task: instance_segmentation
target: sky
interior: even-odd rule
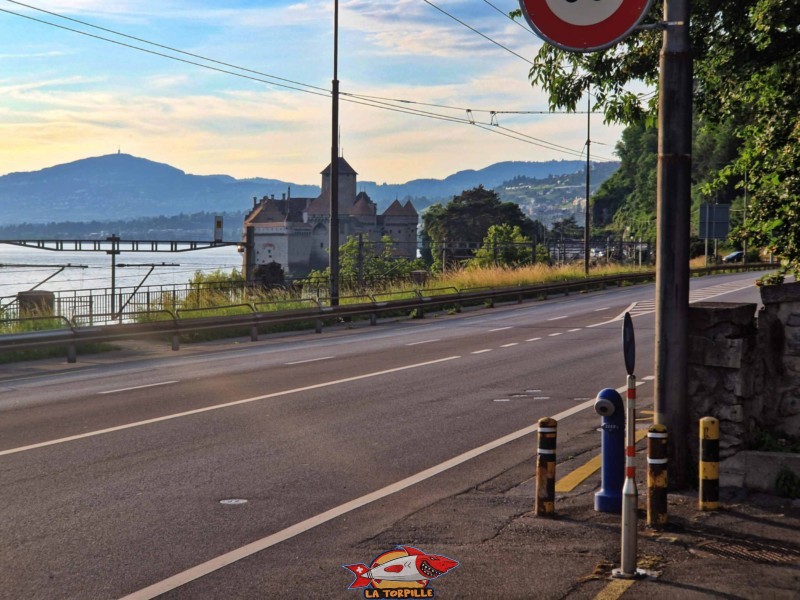
[[[25,3],[0,1],[0,174],[34,170],[89,157],[121,152],[169,164],[190,173],[272,178],[302,184],[317,184],[331,156],[331,82],[333,78],[333,0],[31,0]],[[417,178],[441,178],[463,169],[479,169],[503,160],[535,161],[581,159],[587,136],[586,114],[538,114],[548,110],[546,94],[528,83],[530,64],[542,43],[523,20],[515,23],[504,15],[519,7],[517,0],[339,0],[340,148],[362,180],[399,184]],[[623,127],[604,125],[600,115],[591,116],[591,156],[611,160]],[[483,33],[484,38],[442,11]],[[399,111],[425,111],[429,117]],[[527,110],[537,114],[507,114]]]

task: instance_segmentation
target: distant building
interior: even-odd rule
[[[266,276],[271,282],[281,277],[300,278],[308,275],[311,270],[327,268],[329,261],[330,198],[331,190],[330,181],[331,167],[329,164],[322,173],[321,194],[316,198],[292,198],[290,191],[279,200],[272,198],[253,199],[253,208],[244,218],[244,238],[246,243],[248,229],[253,228],[253,245],[252,272],[248,272],[247,261],[245,257],[245,275],[249,281]],[[364,243],[371,242],[373,251],[383,235],[388,235],[394,242],[394,253],[399,257],[416,258],[418,214],[410,200],[403,205],[396,199],[381,215],[377,214],[377,206],[364,191],[357,193],[357,174],[344,158],[338,158],[338,203],[340,244],[344,244],[350,236],[363,235]]]

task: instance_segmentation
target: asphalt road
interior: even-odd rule
[[[55,370],[46,375],[1,378],[0,388],[0,598],[49,598],[183,597],[357,597],[343,591],[351,578],[341,565],[371,560],[357,551],[359,541],[375,536],[388,524],[432,502],[468,489],[531,457],[535,438],[530,429],[542,417],[559,415],[559,445],[599,424],[589,405],[599,388],[624,386],[625,374],[621,343],[621,316],[628,310],[634,317],[641,407],[646,408],[652,394],[653,348],[653,285],[577,295],[421,320],[332,329],[320,336],[306,334],[237,345],[210,345],[207,352],[165,354],[160,358]],[[692,281],[693,300],[758,302],[752,274],[709,277]],[[466,526],[456,515],[441,527]]]

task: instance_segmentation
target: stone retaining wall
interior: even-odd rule
[[[746,448],[756,430],[763,429],[779,431],[795,436],[800,435],[800,283],[761,287],[764,308],[756,314],[756,304],[702,303],[691,304],[689,312],[689,355],[688,359],[690,432],[692,436],[691,453],[694,459],[697,455],[698,420],[704,416],[714,416],[720,420],[720,453],[723,460]]]

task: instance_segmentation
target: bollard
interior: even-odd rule
[[[601,489],[595,495],[594,505],[595,511],[620,514],[622,507],[622,490],[625,478],[625,412],[622,398],[616,390],[609,388],[599,391],[594,407],[596,412],[602,416],[601,453],[602,458],[601,475]]]
[[[647,525],[652,528],[661,528],[667,525],[667,497],[668,475],[668,436],[666,426],[658,423],[650,427],[648,431],[647,458],[648,467],[647,476]]]
[[[251,328],[250,335],[250,339],[253,343],[254,342],[258,341],[258,330],[257,326],[252,326]]]
[[[625,481],[623,487],[621,546],[621,567],[612,571],[612,578],[634,579],[642,576],[644,572],[636,569],[637,549],[638,491],[636,486],[635,451],[635,418],[636,381],[633,375],[629,374],[627,378],[626,419],[626,448]]]
[[[67,352],[67,361],[69,364],[73,364],[77,362],[77,355],[76,344],[72,343],[68,345]]]
[[[172,350],[177,352],[180,348],[180,337],[177,333],[172,336]]]
[[[699,434],[700,438],[699,501],[699,509],[704,511],[709,510],[715,510],[719,508],[719,421],[712,417],[705,417],[700,420]]]
[[[554,516],[556,456],[557,421],[551,418],[540,418],[538,425],[538,447],[536,469],[536,484],[535,515],[540,516]]]

